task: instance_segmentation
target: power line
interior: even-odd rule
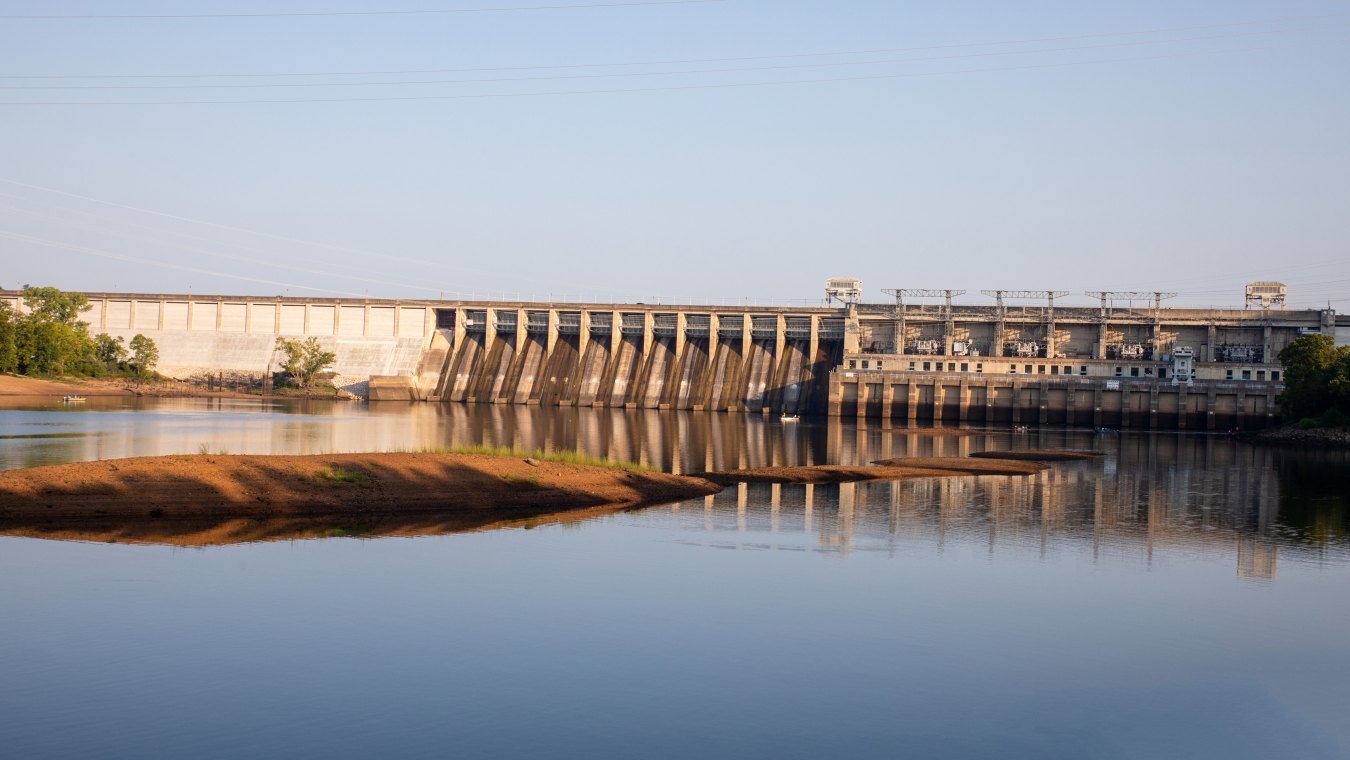
[[[0,79],[89,79],[268,78],[337,76],[362,76],[495,72],[692,64],[899,53],[979,47],[989,47],[1057,42],[1108,37],[1151,35],[1270,24],[1276,25],[1345,17],[1345,13],[1277,18],[1176,27],[1165,27],[1131,31],[1104,32],[980,42],[836,51],[822,51],[748,56],[730,56],[675,59],[653,59],[634,61],[513,66],[375,70],[248,73],[97,74],[0,75]]]
[[[0,177],[0,182],[115,208],[227,231],[252,235],[282,242],[383,260],[402,262],[424,267],[445,268],[448,264],[366,250],[356,249],[292,237],[199,219],[78,194],[58,189],[31,184],[16,180]],[[552,279],[545,281],[514,274],[515,279],[547,285],[563,284],[569,287],[585,287],[572,283],[561,283]],[[472,272],[482,275],[499,276],[501,272],[470,268],[454,265],[453,270],[459,273]],[[210,243],[208,239],[169,230],[169,234]]]
[[[764,66],[625,72],[611,72],[546,76],[500,77],[469,79],[444,79],[359,82],[241,83],[211,84],[126,84],[108,85],[100,84],[62,85],[0,85],[0,90],[150,90],[308,88],[327,87],[355,87],[514,82],[519,81],[542,81],[728,73],[915,63],[1001,56],[1030,55],[1178,43],[1277,34],[1288,30],[1265,30],[1223,35],[1215,35],[1159,40],[1140,40],[1092,45],[1005,51],[993,51],[913,58],[785,64]]]
[[[133,256],[32,236],[0,230],[0,237],[20,242],[87,255],[175,270],[252,282],[325,293],[334,293],[359,297],[365,296],[360,293],[321,288],[261,278],[215,271],[186,265]]]
[[[61,217],[0,203],[0,208],[26,215],[58,221],[71,227],[104,236],[111,236],[129,241],[170,247],[179,253],[183,252],[235,261],[305,274],[430,292],[440,292],[444,289],[373,278],[368,273],[356,275],[343,274],[332,270],[304,267],[279,262],[275,259],[262,259],[192,246],[153,237],[131,234],[69,221]]]
[[[16,21],[37,20],[45,21],[58,20],[188,20],[211,19],[287,18],[442,15],[449,14],[573,10],[662,6],[719,3],[727,0],[644,0],[631,2],[614,2],[516,6],[433,9],[343,11],[312,11],[178,14],[68,14],[0,15],[0,20]]]
[[[1252,47],[1217,49],[1109,59],[1085,60],[1015,66],[991,67],[928,72],[913,72],[807,79],[720,83],[581,90],[529,91],[509,93],[477,93],[465,94],[308,98],[268,99],[232,99],[80,101],[0,101],[0,106],[140,106],[280,104],[469,100],[529,97],[621,94],[630,93],[749,88],[754,87],[872,81],[959,74],[984,73],[1062,68],[1076,66],[1147,61],[1194,56],[1252,52],[1285,48],[1289,45],[1269,45]]]

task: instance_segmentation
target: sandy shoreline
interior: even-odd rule
[[[831,465],[755,468],[690,476],[499,455],[428,453],[366,453],[298,456],[272,455],[177,455],[80,462],[0,472],[0,535],[74,540],[207,546],[243,542],[338,536],[397,536],[428,535],[586,519],[595,515],[712,495],[735,483],[817,484],[971,475],[1029,476],[1048,468],[1044,463],[981,458],[903,458],[859,466]]]
[[[201,518],[330,515],[354,517],[418,513],[469,513],[486,510],[524,515],[587,507],[623,507],[680,500],[717,492],[720,488],[703,479],[648,472],[494,456],[459,454],[385,453],[299,456],[185,455],[82,462],[0,472],[0,520],[107,518]]]

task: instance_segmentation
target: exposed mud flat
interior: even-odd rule
[[[1031,461],[977,460],[961,457],[912,457],[877,461],[868,466],[824,465],[814,466],[754,468],[704,474],[705,478],[719,484],[729,485],[741,482],[794,483],[822,484],[871,480],[897,480],[910,478],[967,475],[1031,475],[1046,469],[1046,465]]]
[[[1094,459],[1104,456],[1104,452],[1083,450],[1055,449],[1026,449],[1024,450],[974,452],[969,455],[976,458],[989,458],[1005,460],[1020,460],[1045,462],[1054,461],[1069,461]]]
[[[241,456],[207,455],[149,457],[64,464],[0,472],[0,530],[34,522],[125,518],[176,519],[266,518],[316,515],[370,518],[412,514],[477,514],[499,520],[509,516],[529,516],[576,508],[620,508],[681,500],[720,491],[719,487],[703,479],[651,472],[484,455],[413,453],[382,453],[303,456]]]

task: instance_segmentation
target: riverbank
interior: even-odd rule
[[[1342,427],[1302,429],[1294,425],[1283,425],[1279,427],[1261,431],[1251,436],[1251,441],[1266,444],[1310,448],[1327,448],[1350,449],[1350,428]]]
[[[104,380],[51,380],[9,375],[0,375],[0,397],[61,397],[69,395],[78,395],[88,397],[129,396],[135,395],[119,384]]]
[[[700,478],[596,466],[477,454],[383,453],[299,456],[185,455],[82,462],[0,472],[0,522],[116,518],[175,519],[262,518],[319,515],[372,518],[398,513],[470,514],[487,510],[520,517],[578,508],[622,508],[675,501],[716,493],[720,487]]]
[[[125,377],[111,378],[36,378],[12,375],[0,375],[0,398],[57,398],[72,395],[90,398],[128,397],[199,398],[269,398],[343,400],[362,400],[358,396],[339,389],[327,388],[306,391],[288,388],[265,395],[261,393],[226,389],[214,390],[199,383],[163,378],[140,380]]]

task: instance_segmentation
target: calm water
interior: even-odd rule
[[[833,422],[782,423],[742,416],[421,405],[292,405],[174,400],[0,411],[0,468],[97,458],[181,452],[281,453],[408,449],[480,442],[524,448],[571,448],[687,471],[745,465],[854,462],[912,454],[961,455],[988,448],[1073,447],[1105,450],[1100,460],[1063,463],[1032,479],[978,477],[848,485],[731,488],[710,499],[545,526],[410,538],[293,540],[206,548],[0,539],[0,757],[613,757],[1350,758],[1350,657],[1350,458],[1341,453],[1294,454],[1212,437],[990,432],[972,436],[915,435]]]

